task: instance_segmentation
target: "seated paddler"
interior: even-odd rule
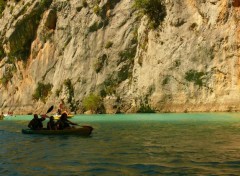
[[[41,123],[45,120],[46,116],[47,115],[42,115],[40,119],[37,114],[34,114],[34,115],[33,119],[29,122],[28,127],[33,130],[41,130],[43,127],[43,123]]]
[[[54,117],[52,116],[50,116],[49,121],[47,124],[47,129],[50,130],[57,130],[57,128],[56,124],[54,120]]]
[[[71,125],[79,125],[75,123],[74,123],[67,119],[67,113],[63,113],[60,118],[57,122],[57,126],[59,130],[67,129],[71,128]]]

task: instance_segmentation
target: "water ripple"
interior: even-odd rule
[[[240,124],[240,120],[235,117],[231,120],[229,114],[220,116],[220,120],[212,115],[197,115],[189,118],[184,114],[180,114],[181,118],[178,120],[176,115],[163,114],[158,121],[154,119],[158,115],[143,115],[145,118],[132,115],[140,121],[128,120],[124,121],[125,116],[118,116],[118,121],[102,119],[90,122],[94,127],[94,132],[91,137],[85,138],[74,136],[51,136],[25,135],[21,134],[21,129],[26,127],[27,121],[13,120],[1,121],[0,126],[0,175],[15,175],[19,176],[42,175],[76,175],[238,175],[240,168],[240,135],[239,130]],[[105,116],[99,116],[99,118],[105,118]],[[226,116],[230,120],[226,120]]]

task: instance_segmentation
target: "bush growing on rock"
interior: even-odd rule
[[[166,16],[166,8],[163,0],[135,0],[134,3],[134,7],[139,10],[145,15],[147,15],[151,22],[153,27],[154,28],[158,27],[159,24],[163,21]]]
[[[195,85],[202,86],[204,85],[204,80],[203,76],[207,74],[203,72],[199,72],[195,70],[190,69],[192,70],[189,70],[189,71],[185,73],[185,79],[190,82],[194,82]]]
[[[0,1],[0,18],[1,16],[1,15],[5,8],[6,2],[7,1],[1,0]]]
[[[47,97],[51,91],[52,87],[52,84],[48,83],[49,84],[46,84],[39,82],[35,91],[33,95],[32,94],[33,100],[39,101],[37,100],[39,100],[43,101],[44,103]]]
[[[92,113],[102,111],[102,99],[99,95],[91,94],[89,95],[83,99],[83,106],[86,110],[90,110]]]
[[[68,91],[68,103],[71,103],[73,99],[74,95],[74,88],[72,83],[70,79],[69,78],[64,81],[64,85],[65,85]]]
[[[85,7],[85,9],[88,5],[87,1],[85,0],[83,0],[82,3],[83,7]]]
[[[106,45],[105,46],[106,49],[108,49],[112,47],[113,43],[114,42],[108,41]]]
[[[107,61],[107,56],[108,55],[104,54],[102,56],[98,58],[94,64],[94,68],[96,72],[97,73],[98,73],[103,69],[106,59]]]

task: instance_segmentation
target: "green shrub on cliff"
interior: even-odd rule
[[[72,102],[74,95],[74,89],[73,85],[71,81],[72,80],[68,78],[68,80],[67,78],[64,82],[64,86],[65,85],[68,91],[68,103],[72,103]]]
[[[154,111],[150,106],[151,105],[146,104],[148,105],[141,104],[139,110],[138,108],[137,113],[155,113],[155,109]]]
[[[107,56],[108,55],[104,54],[98,58],[94,64],[94,68],[96,72],[97,73],[98,73],[103,69],[106,59],[107,61]]]
[[[8,84],[10,80],[11,80],[13,76],[11,72],[4,74],[2,78],[0,79],[0,83],[5,87],[7,87]]]
[[[121,59],[119,60],[118,65],[122,62],[128,60],[133,60],[136,54],[137,49],[136,45],[132,45],[134,46],[128,48],[124,50],[119,52],[118,55]]]
[[[0,78],[0,84],[1,84],[5,87],[7,87],[8,83],[12,81],[11,80],[13,77],[15,71],[16,73],[16,67],[13,63],[12,65],[7,67],[4,72],[2,76],[2,78]]]
[[[97,23],[99,22],[95,22],[89,27],[88,31],[91,32],[89,33],[94,32],[102,28],[103,27],[103,23],[101,22]]]
[[[83,7],[85,7],[85,9],[88,5],[87,1],[85,0],[83,0],[82,3]]]
[[[6,1],[2,0],[0,0],[0,18],[1,16],[1,15],[4,10],[6,5]]]
[[[166,16],[167,12],[166,13],[166,8],[163,0],[134,0],[134,7],[139,10],[145,15],[147,15],[151,22],[152,27],[154,28],[158,27],[159,24],[163,21]]]
[[[95,113],[101,110],[102,108],[102,100],[100,96],[99,95],[91,94],[89,95],[83,99],[83,106],[86,110],[90,110],[93,114],[95,111]]]
[[[100,9],[99,5],[95,5],[93,8],[94,13],[97,15],[99,15],[101,12],[101,7]]]
[[[5,55],[4,52],[1,48],[0,46],[0,62]]]
[[[199,72],[195,70],[190,69],[192,70],[189,70],[189,71],[185,73],[185,79],[190,82],[194,82],[195,85],[202,86],[204,85],[204,75],[205,75],[207,74],[203,72]]]
[[[112,41],[108,41],[106,45],[105,46],[106,49],[108,49],[112,47],[113,43]]]
[[[44,8],[46,8],[50,6],[52,2],[52,0],[41,0],[40,2],[40,6]]]
[[[38,100],[36,101],[40,100],[44,102],[45,102],[45,101],[47,97],[50,93],[52,88],[52,84],[48,83],[49,84],[46,84],[39,82],[35,91],[33,95],[32,96],[33,100]]]

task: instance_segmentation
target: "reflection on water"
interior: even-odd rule
[[[73,121],[83,124],[91,124],[94,128],[92,137],[62,136],[50,136],[28,135],[21,134],[21,129],[25,128],[31,116],[12,118],[0,122],[0,175],[44,175],[84,175],[191,175],[239,175],[240,165],[240,114],[207,114],[160,114],[148,115],[150,114],[138,115],[108,115],[80,116],[74,117]]]

